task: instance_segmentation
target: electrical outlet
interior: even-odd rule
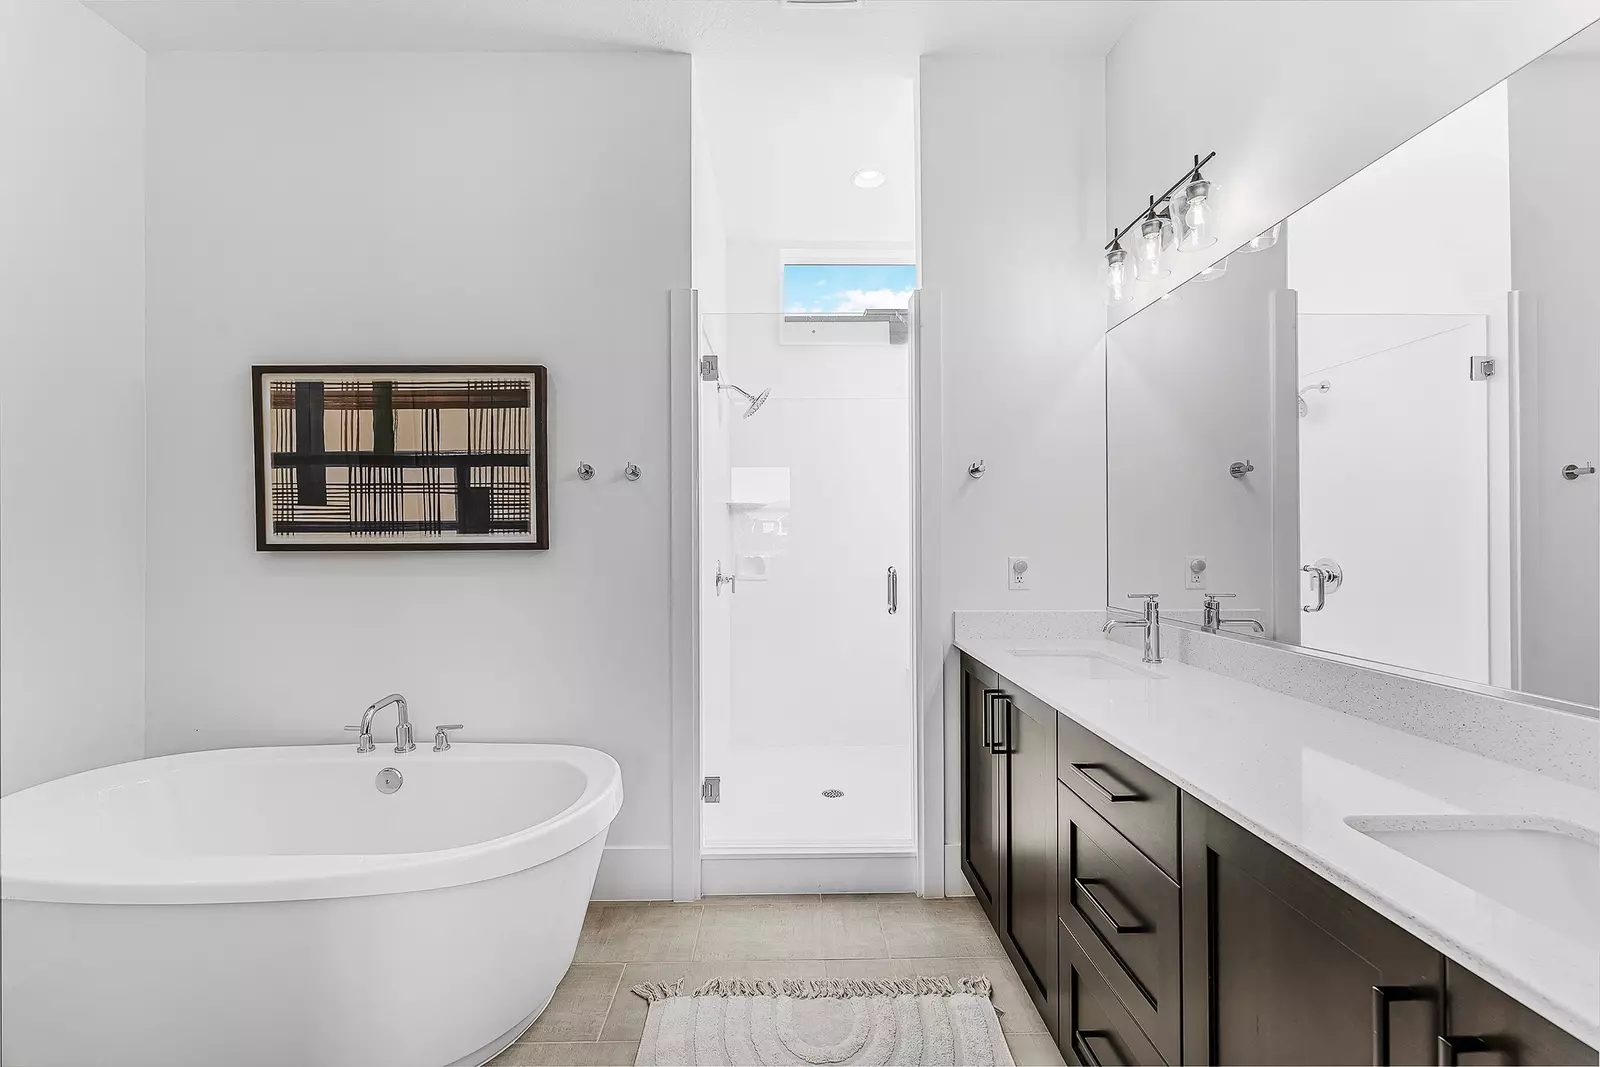
[[[1205,590],[1207,586],[1206,576],[1207,564],[1204,556],[1190,556],[1186,558],[1185,575],[1185,588],[1193,590]]]
[[[1031,587],[1031,578],[1029,561],[1027,557],[1008,557],[1008,588],[1014,590],[1025,590]]]

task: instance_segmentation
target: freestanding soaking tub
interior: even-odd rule
[[[435,1067],[486,1062],[541,1013],[572,959],[609,824],[622,804],[620,769],[604,752],[566,746],[470,744],[398,754],[382,745],[362,755],[353,746],[240,749],[160,757],[78,774],[9,795],[0,802],[0,1056],[6,1067],[179,1065],[289,1067]]]

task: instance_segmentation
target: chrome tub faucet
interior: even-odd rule
[[[364,712],[359,726],[346,726],[346,730],[359,732],[357,751],[364,753],[374,751],[375,747],[372,736],[372,723],[377,713],[392,704],[398,709],[394,753],[401,754],[415,750],[412,728],[408,715],[407,703],[403,695],[395,693],[384,697],[367,707]]]
[[[1102,628],[1102,633],[1110,633],[1113,629],[1121,627],[1141,628],[1144,632],[1143,662],[1149,664],[1161,664],[1160,623],[1158,593],[1130,593],[1126,596],[1130,599],[1141,599],[1145,600],[1143,617],[1139,620],[1111,618]]]

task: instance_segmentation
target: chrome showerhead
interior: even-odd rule
[[[747,401],[749,406],[742,416],[749,419],[761,408],[770,396],[770,388],[762,390],[759,394],[753,395],[747,391],[733,384],[718,382],[719,390],[726,390],[734,392]]]
[[[1323,380],[1315,384],[1300,389],[1297,399],[1298,414],[1302,419],[1309,415],[1309,408],[1304,394],[1313,390],[1323,394],[1331,391],[1331,382]]]

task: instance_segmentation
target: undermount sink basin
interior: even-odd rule
[[[1126,663],[1098,652],[1082,650],[1030,649],[1008,649],[1011,655],[1022,657],[1048,657],[1057,673],[1076,679],[1115,681],[1146,680],[1159,679],[1164,676],[1144,667]]]
[[[1564,822],[1532,816],[1469,816],[1436,815],[1411,817],[1349,817],[1344,822],[1373,839],[1526,916],[1593,946],[1600,947],[1600,834]]]

